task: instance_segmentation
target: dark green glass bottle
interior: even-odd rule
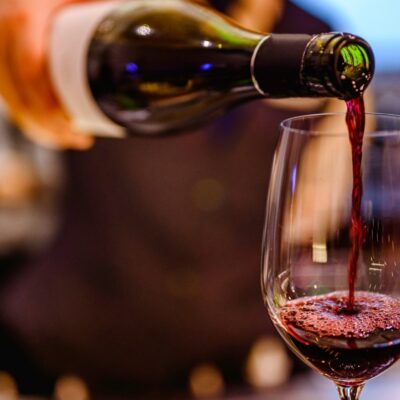
[[[185,0],[132,0],[103,7],[103,12],[98,12],[100,5],[95,3],[72,7],[62,12],[55,27],[55,37],[66,38],[68,29],[73,36],[78,31],[75,11],[93,21],[86,24],[92,27],[85,35],[84,68],[85,77],[80,79],[89,89],[92,100],[110,120],[134,134],[167,134],[194,127],[224,113],[229,108],[239,103],[262,97],[333,97],[349,99],[360,95],[372,78],[374,67],[373,54],[368,44],[360,38],[345,33],[328,33],[314,36],[304,35],[267,35],[243,29],[227,18],[206,7]],[[72,114],[84,113],[71,89],[79,84],[72,80],[68,83],[59,81],[72,74],[65,69],[75,60],[71,52],[58,50],[65,45],[55,38],[53,45],[53,73],[61,99],[65,101]],[[107,135],[107,126],[102,129]]]

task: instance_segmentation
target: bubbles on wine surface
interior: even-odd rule
[[[347,306],[348,292],[342,291],[325,295],[306,297],[291,301],[281,308],[279,314],[281,320],[285,327],[299,328],[308,333],[312,333],[316,335],[320,338],[325,337],[351,339],[364,339],[369,337],[379,331],[383,331],[400,330],[400,299],[395,298],[382,294],[363,291],[359,291],[355,293],[355,299],[353,311],[349,313]]]
[[[278,316],[280,323],[280,332],[290,346],[304,361],[324,375],[341,385],[358,385],[379,374],[396,362],[400,355],[400,316],[398,312],[400,304],[400,300],[383,294],[364,291],[355,291],[355,301],[353,311],[349,312],[347,308],[347,301],[348,291],[339,291],[324,295],[305,297],[290,301],[278,311]]]

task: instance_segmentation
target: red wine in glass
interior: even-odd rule
[[[355,291],[354,296],[353,314],[348,312],[348,293],[345,291],[316,296],[305,297],[290,301],[280,309],[279,316],[286,338],[298,355],[321,373],[337,382],[346,385],[358,385],[382,372],[398,360],[400,353],[400,300],[383,294],[369,292]]]
[[[355,291],[355,283],[357,275],[357,266],[365,231],[361,215],[361,203],[363,191],[362,172],[362,150],[365,125],[365,114],[363,96],[346,101],[347,107],[346,121],[351,145],[353,178],[350,237],[352,242],[348,267],[348,292],[336,292],[325,295],[305,297],[290,301],[280,309],[279,316],[285,335],[298,354],[325,375],[342,384],[358,385],[382,372],[396,361],[400,355],[400,300],[383,294]]]

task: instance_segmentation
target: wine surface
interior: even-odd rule
[[[360,383],[377,375],[393,364],[400,357],[400,300],[386,295],[371,292],[355,291],[354,296],[353,312],[349,313],[347,306],[348,297],[346,291],[342,291],[319,296],[307,297],[290,301],[279,310],[279,317],[284,331],[283,333],[298,354],[325,375],[339,383],[346,384],[355,384]]]

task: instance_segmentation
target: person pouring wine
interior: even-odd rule
[[[47,89],[41,83],[40,90],[45,90],[47,95],[38,105],[58,112],[57,120],[68,119],[70,129],[81,133],[121,137],[127,132],[136,135],[164,135],[192,128],[238,104],[258,98],[321,97],[353,98],[366,88],[372,78],[374,67],[373,54],[367,42],[353,35],[342,33],[324,33],[314,36],[302,34],[262,34],[239,27],[205,6],[182,0],[156,1],[135,0],[134,2],[102,1],[64,7],[54,14],[48,30],[46,60],[41,72],[47,79]],[[18,90],[3,90],[15,117],[28,131],[44,129],[32,107],[23,108],[31,101],[33,105],[39,90],[28,85],[27,93],[19,94]],[[40,73],[25,67],[20,70],[13,68],[11,77],[15,79]],[[3,79],[3,88],[10,84],[10,79]],[[12,41],[4,37],[9,46]]]
[[[49,73],[47,49],[53,19],[66,5],[93,2],[52,0],[0,0],[0,90],[10,114],[31,138],[43,144],[62,149],[88,149],[84,152],[67,151],[64,155],[68,177],[59,231],[48,249],[16,272],[15,276],[3,283],[0,295],[0,319],[4,327],[20,340],[13,345],[23,350],[2,358],[0,366],[14,373],[25,391],[44,391],[57,374],[73,371],[88,379],[95,391],[103,391],[112,386],[120,391],[165,391],[184,387],[189,370],[198,363],[208,361],[216,363],[227,377],[240,377],[241,366],[253,341],[270,329],[259,296],[258,281],[259,249],[264,211],[265,189],[277,136],[274,129],[282,119],[296,114],[343,107],[340,101],[316,99],[309,101],[264,100],[247,104],[192,134],[152,140],[134,137],[126,141],[98,139],[93,147],[94,138],[77,133],[54,90]],[[227,1],[217,0],[209,3],[233,17],[246,28],[264,31],[314,34],[329,31],[326,25],[293,5],[279,0],[253,0]],[[340,158],[346,152],[340,144],[337,149],[318,147],[319,166],[323,166],[324,156]],[[36,389],[27,376],[39,376],[49,376],[47,383]],[[345,156],[337,174],[338,185],[343,185],[343,172],[349,164]],[[314,169],[316,153],[310,146],[309,168]],[[0,346],[9,349],[6,337]]]

